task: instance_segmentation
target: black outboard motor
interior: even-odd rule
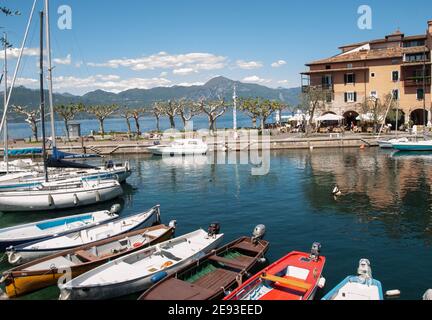
[[[316,242],[314,243],[313,243],[310,256],[310,259],[314,261],[318,261],[319,258],[321,253],[321,247],[322,247],[320,243]]]
[[[114,162],[111,160],[110,160],[106,162],[106,169],[110,169],[114,168]]]
[[[217,223],[213,223],[209,226],[208,231],[208,235],[209,237],[213,237],[220,233],[220,224],[216,222]]]

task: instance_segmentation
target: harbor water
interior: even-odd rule
[[[145,210],[160,203],[163,222],[167,224],[174,219],[178,221],[177,236],[201,227],[206,228],[211,222],[219,222],[226,242],[251,233],[257,224],[265,224],[267,228],[266,239],[270,241],[268,260],[273,261],[294,250],[309,251],[314,241],[322,243],[322,254],[328,258],[324,271],[327,284],[317,297],[321,297],[348,275],[356,273],[360,258],[370,258],[374,277],[382,282],[384,290],[401,289],[401,299],[420,299],[425,291],[432,286],[432,197],[432,154],[395,154],[377,149],[325,149],[309,151],[271,151],[270,173],[263,176],[252,176],[250,165],[217,164],[211,165],[201,160],[193,161],[189,158],[177,158],[165,159],[148,156],[126,156],[113,158],[118,162],[129,160],[135,171],[124,186],[125,196],[120,200],[124,208],[122,216]],[[53,217],[59,215],[78,213],[109,207],[112,203],[82,209],[55,213],[43,213],[3,214],[0,219],[0,227],[4,227]],[[55,299],[59,296],[57,288],[50,288],[27,296],[23,299]],[[331,190],[336,184],[342,190],[342,196],[335,200]],[[8,266],[3,262],[0,267],[3,272]]]

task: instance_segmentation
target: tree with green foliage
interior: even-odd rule
[[[119,108],[115,105],[101,105],[99,106],[90,106],[86,108],[86,112],[96,117],[99,122],[100,126],[100,133],[104,139],[105,134],[104,125],[104,121],[109,117],[118,111]]]
[[[267,119],[276,111],[282,111],[287,106],[280,102],[276,101],[272,101],[267,99],[257,98],[239,98],[239,109],[244,112],[250,117],[251,117],[253,122],[254,128],[256,128],[256,122],[259,117],[261,124],[261,130],[264,130]]]
[[[62,118],[66,129],[67,140],[71,139],[70,138],[69,125],[68,127],[69,121],[70,121],[74,120],[77,114],[84,111],[86,107],[82,104],[72,104],[72,103],[68,105],[58,105],[54,107],[54,111]]]
[[[384,123],[387,110],[394,109],[395,101],[392,94],[389,93],[382,98],[370,97],[365,98],[363,102],[359,106],[363,115],[367,115],[370,119],[367,119],[373,124],[375,133],[379,130],[378,129],[379,125]]]

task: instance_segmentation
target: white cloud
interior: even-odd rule
[[[55,64],[66,65],[70,65],[72,63],[71,54],[69,54],[64,58],[59,58],[53,59],[53,61]]]
[[[264,79],[259,77],[255,75],[256,76],[252,76],[246,77],[241,81],[248,83],[253,83],[264,84],[269,83],[273,80],[268,79]]]
[[[7,49],[8,60],[9,59],[16,59],[18,58],[20,53],[20,49],[18,48],[9,48],[11,49]],[[39,49],[35,48],[24,48],[23,56],[38,56],[39,54]],[[4,60],[4,50],[1,50],[0,53],[0,60]]]
[[[274,68],[278,68],[282,66],[287,64],[287,62],[283,60],[278,60],[280,61],[277,61],[271,64],[272,67]]]
[[[239,68],[248,70],[252,69],[257,69],[262,67],[264,65],[260,62],[254,61],[250,61],[238,60],[236,63]]]
[[[77,61],[79,62],[75,63],[75,67],[78,68],[79,68],[83,65],[83,61]]]
[[[33,87],[38,84],[39,84],[39,81],[35,79],[29,78],[17,78],[16,81],[16,86],[20,86]],[[12,79],[9,80],[12,81]]]
[[[289,80],[282,80],[278,81],[278,84],[286,85],[289,84]]]
[[[226,65],[228,58],[208,53],[192,53],[175,55],[171,55],[165,52],[160,52],[157,54],[131,59],[127,58],[121,59],[113,59],[103,63],[88,63],[88,66],[93,67],[102,67],[115,68],[124,67],[136,71],[160,69],[174,69],[178,70],[183,69],[192,69],[195,71],[223,69]]]
[[[164,77],[168,76],[168,72],[161,72],[160,75],[160,77]]]
[[[195,86],[200,86],[205,84],[202,82],[196,82],[192,83],[184,82],[182,83],[177,84],[177,86],[182,86],[186,87]]]
[[[173,74],[180,75],[184,75],[182,76],[193,74],[191,73],[198,72],[192,68],[180,68],[182,69],[177,69],[173,70]]]

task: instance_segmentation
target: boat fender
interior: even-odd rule
[[[167,272],[159,272],[157,273],[153,276],[151,278],[151,282],[154,284],[158,283],[160,281],[169,275],[168,274]]]
[[[427,290],[425,294],[423,296],[423,300],[427,301],[428,300],[432,300],[432,289],[428,289],[430,290]]]
[[[401,295],[401,291],[396,289],[397,290],[390,290],[386,291],[386,296],[389,297],[399,297]]]
[[[266,263],[267,259],[264,257],[260,258],[259,257],[258,261],[261,265],[262,264]]]
[[[326,279],[323,277],[321,277],[318,283],[318,287],[321,289],[322,289],[324,288],[326,283]]]
[[[100,202],[101,200],[101,196],[99,192],[97,191],[95,192],[96,198],[96,202]]]
[[[49,194],[48,197],[48,203],[50,207],[54,205],[54,200],[51,194]]]
[[[79,204],[79,200],[77,195],[75,193],[73,196],[74,201],[74,205],[78,205]]]
[[[133,248],[138,248],[144,245],[142,244],[144,243],[138,242],[133,244]]]

